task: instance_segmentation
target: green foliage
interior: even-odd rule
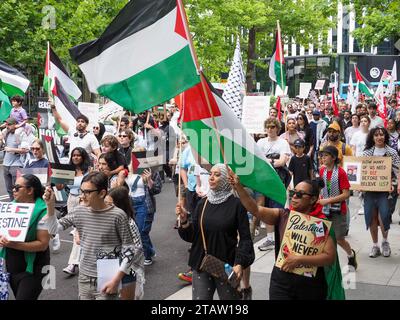
[[[375,1],[357,0],[354,5],[356,12],[356,19],[359,24],[364,26],[355,30],[354,33],[355,38],[359,41],[362,46],[375,46],[382,42],[386,38],[400,38],[400,29],[399,25],[400,17],[400,0],[373,0]]]

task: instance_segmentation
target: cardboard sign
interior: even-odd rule
[[[144,169],[150,169],[153,171],[161,171],[164,163],[165,165],[165,158],[163,154],[159,154],[158,149],[155,151],[136,151],[132,152],[131,159],[132,168],[134,173],[141,174],[143,173]]]
[[[34,175],[39,178],[40,181],[42,185],[46,185],[48,181],[48,169],[46,168],[18,168],[17,171],[16,177],[18,178],[24,175],[30,174]]]
[[[93,128],[93,126],[98,124],[99,120],[99,104],[95,103],[78,102],[78,107],[79,111],[89,119],[89,128]]]
[[[73,165],[56,163],[50,163],[50,168],[51,166],[50,173],[51,173],[50,178],[51,183],[58,184],[62,184],[71,185],[74,183],[75,173],[75,168]]]
[[[392,157],[379,157],[375,156],[371,157],[353,157],[345,156],[343,162],[344,160],[343,168],[348,176],[351,190],[383,192],[390,192],[391,186],[391,179]]]
[[[261,134],[265,132],[264,126],[264,122],[268,117],[270,106],[270,96],[245,96],[243,100],[242,115],[242,123],[248,132],[252,134]]]
[[[331,225],[330,221],[317,218],[304,214],[293,211],[290,211],[279,253],[275,265],[280,269],[289,254],[305,256],[313,256],[322,253],[328,238]],[[303,265],[293,269],[292,273],[310,277],[315,277],[318,266],[307,266]]]
[[[322,80],[317,80],[315,86],[315,88],[313,89],[318,90],[323,90],[325,83],[326,80],[320,79]]]
[[[300,98],[304,99],[308,98],[309,94],[310,91],[312,87],[312,83],[310,83],[300,82],[300,86],[299,95]]]
[[[33,211],[34,207],[34,203],[22,203],[0,202],[0,234],[7,237],[8,241],[24,242],[29,228],[29,224]]]

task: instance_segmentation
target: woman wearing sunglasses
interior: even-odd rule
[[[391,212],[390,203],[388,198],[389,194],[388,192],[372,192],[368,191],[364,193],[364,213],[367,230],[369,227],[373,245],[369,257],[375,258],[381,255],[388,258],[391,254],[391,249],[388,240],[388,233],[390,228],[391,218]],[[389,135],[386,129],[382,127],[377,127],[372,129],[368,134],[365,149],[363,156],[372,157],[370,156],[392,157],[391,179],[392,189],[400,192],[398,182],[400,159],[397,151],[389,147]],[[378,226],[380,226],[383,239],[382,242],[382,253],[378,243]]]
[[[281,269],[274,266],[271,276],[269,292],[269,296],[271,300],[308,300],[345,299],[344,292],[342,285],[340,266],[338,262],[334,235],[331,231],[322,253],[313,256],[289,254],[284,263]],[[322,207],[318,202],[320,191],[323,186],[323,180],[306,180],[296,185],[291,203],[290,209],[270,208],[259,206],[249,195],[241,184],[237,175],[230,171],[229,181],[237,192],[244,207],[256,217],[268,224],[276,226],[277,236],[275,240],[279,248],[282,241],[286,225],[290,217],[291,210],[312,216],[317,218],[326,219],[322,211]],[[315,277],[308,277],[295,274],[290,272],[299,265],[318,266],[317,272]]]
[[[26,157],[28,158],[25,164],[24,168],[48,168],[49,163],[47,159],[44,156],[44,146],[42,141],[38,139],[36,139],[33,143],[30,149],[31,153],[32,153],[33,157]]]
[[[118,139],[120,147],[119,147],[118,151],[123,155],[125,159],[127,164],[131,164],[131,155],[133,146],[134,134],[132,130],[130,129],[122,129],[118,135]]]
[[[42,280],[46,273],[43,273],[43,267],[50,265],[50,257],[49,244],[50,238],[49,229],[47,223],[47,208],[45,203],[42,198],[44,190],[40,181],[35,175],[25,175],[16,179],[16,183],[13,187],[13,194],[16,203],[35,203],[34,208],[25,242],[13,242],[8,240],[6,236],[0,235],[0,258],[5,258],[7,270],[10,274],[10,285],[16,300],[36,300],[39,296],[42,290]]]

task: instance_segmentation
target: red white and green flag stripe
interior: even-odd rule
[[[91,92],[107,97],[126,109],[138,113],[164,102],[198,83],[200,79],[189,43],[188,33],[185,24],[185,13],[178,0],[135,0],[128,3],[97,40],[70,49],[71,56],[78,64],[84,74]]]
[[[364,93],[365,95],[369,97],[373,97],[373,93],[367,85],[366,82],[365,78],[362,75],[356,65],[353,67],[355,68],[355,72],[357,84],[358,87],[360,92]]]
[[[15,95],[19,95],[24,96],[26,91],[29,87],[30,81],[18,70],[4,62],[5,61],[0,60],[0,78],[1,82],[0,85],[0,89],[7,94],[7,96],[11,97]]]
[[[285,63],[281,38],[281,34],[280,30],[279,23],[278,24],[275,39],[274,52],[271,58],[269,68],[269,76],[271,80],[275,82],[279,85],[283,92],[285,92],[286,82],[286,76]]]
[[[284,205],[286,201],[286,190],[277,173],[267,160],[265,156],[256,144],[252,137],[246,130],[237,118],[232,110],[212,86],[209,82],[204,82],[218,132],[220,136],[226,162],[239,177],[241,182],[246,186],[261,193],[270,198]],[[211,164],[224,163],[224,159],[219,145],[217,136],[213,128],[213,120],[206,101],[206,97],[201,83],[188,90],[183,94],[184,103],[183,128],[185,133],[188,137],[191,145],[201,157]]]
[[[79,88],[74,82],[67,71],[59,58],[53,50],[49,44],[46,56],[45,72],[44,76],[43,85],[44,90],[49,93],[51,91],[54,84],[54,78],[57,78],[59,80],[67,94],[74,99],[78,100],[82,94]]]

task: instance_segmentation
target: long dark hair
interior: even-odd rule
[[[89,168],[91,164],[91,161],[89,156],[85,149],[84,149],[80,147],[77,147],[72,150],[70,158],[70,164],[73,165],[72,158],[74,152],[77,151],[79,152],[82,158],[82,163],[79,165],[78,166],[82,171],[84,173],[88,172]]]
[[[304,129],[310,128],[309,127],[309,123],[306,115],[302,113],[299,113],[297,117],[301,117],[303,119],[304,125]],[[298,124],[298,122],[296,126],[296,127],[299,132],[301,128],[300,127]]]
[[[122,186],[120,186],[114,188],[110,190],[108,195],[113,199],[113,202],[115,206],[123,210],[128,216],[130,218],[134,219],[135,215],[130,196],[127,188]]]
[[[389,134],[387,130],[385,128],[381,127],[377,127],[370,130],[367,136],[365,148],[364,150],[366,150],[370,149],[375,146],[374,137],[375,133],[379,131],[383,132],[383,133],[385,137],[385,145],[389,145]]]
[[[34,192],[34,199],[40,198],[42,197],[44,193],[44,189],[39,178],[34,175],[30,174],[27,174],[22,176],[22,177],[25,181],[27,189],[28,188],[33,188]]]
[[[97,135],[94,136],[97,138],[97,139],[99,143],[100,143],[104,135],[106,130],[104,124],[99,122],[98,124],[99,128],[99,131]]]
[[[118,164],[116,159],[114,155],[114,152],[108,152],[100,155],[99,160],[102,159],[104,159],[108,166],[111,171],[112,171],[118,168]]]

